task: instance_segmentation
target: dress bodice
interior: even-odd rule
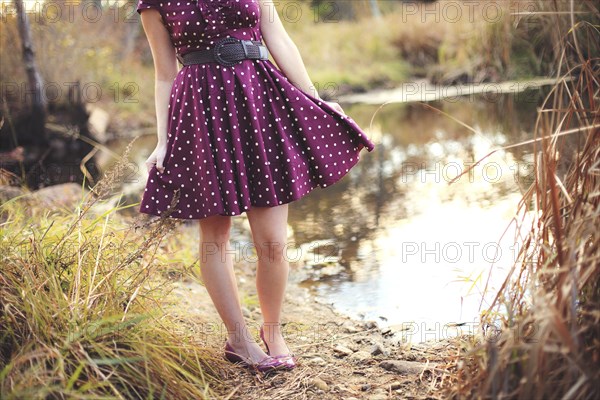
[[[173,44],[179,54],[185,54],[191,51],[211,48],[218,39],[229,36],[242,39],[261,40],[259,25],[260,17],[260,7],[257,0],[139,0],[137,10],[140,14],[145,9],[153,8],[158,10],[169,33]]]

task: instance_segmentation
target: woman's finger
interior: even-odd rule
[[[345,113],[340,105],[336,102],[328,102],[332,107],[333,108],[337,111],[343,114],[345,114]]]

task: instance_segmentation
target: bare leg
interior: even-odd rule
[[[280,324],[282,308],[289,271],[289,264],[285,256],[284,251],[287,238],[287,231],[288,205],[284,204],[274,207],[252,207],[247,213],[252,233],[253,241],[258,254],[258,261],[256,282],[259,301],[264,321],[264,330],[265,338],[268,344],[271,356],[290,353],[281,334]]]
[[[201,253],[201,273],[204,284],[216,308],[228,331],[228,339],[235,352],[241,356],[250,359],[250,363],[256,363],[264,359],[267,355],[249,333],[242,313],[231,253],[230,240],[231,217],[218,215],[200,219]]]

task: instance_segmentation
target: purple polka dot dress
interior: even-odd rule
[[[167,152],[162,174],[154,167],[150,170],[139,211],[156,216],[167,213],[172,218],[199,219],[214,215],[239,215],[254,206],[270,207],[288,203],[304,196],[317,187],[327,187],[339,180],[358,162],[360,150],[364,147],[371,152],[375,146],[353,120],[293,85],[270,60],[244,60],[234,66],[226,67],[216,63],[197,64],[181,67],[173,83],[168,112]],[[216,41],[229,36],[242,39],[262,40],[259,24],[261,15],[258,0],[139,0],[137,12],[153,8],[159,11],[176,51],[182,55],[195,50],[212,48]],[[171,210],[171,202],[176,191],[179,199]]]

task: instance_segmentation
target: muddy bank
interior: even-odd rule
[[[541,78],[518,81],[491,82],[477,83],[470,83],[451,85],[438,84],[425,79],[419,79],[404,83],[397,87],[389,89],[377,89],[361,93],[342,94],[336,99],[342,103],[376,104],[426,102],[445,99],[449,101],[456,101],[457,98],[473,96],[481,94],[488,96],[491,101],[498,94],[509,93],[516,94],[546,86],[555,84],[558,80],[554,78]]]
[[[319,397],[325,399],[410,399],[441,398],[440,387],[443,379],[447,356],[456,348],[451,340],[421,343],[412,343],[402,340],[400,335],[385,328],[380,328],[375,321],[356,321],[334,311],[330,305],[319,302],[308,290],[290,282],[287,289],[284,310],[283,326],[288,345],[298,358],[298,367],[293,371],[277,373],[266,377],[255,375],[245,369],[224,363],[222,379],[231,381],[231,392],[232,398],[247,399],[299,399]],[[169,311],[179,314],[193,332],[196,338],[219,355],[226,336],[226,332],[200,279],[187,277],[178,279],[174,282],[174,289],[165,303]],[[235,263],[236,274],[245,316],[254,337],[259,344],[258,331],[262,319],[255,288],[255,263],[238,259]],[[233,241],[251,242],[246,217],[234,217]],[[197,243],[199,231],[195,223],[183,225],[180,235],[181,243]],[[296,273],[293,266],[290,274]]]

